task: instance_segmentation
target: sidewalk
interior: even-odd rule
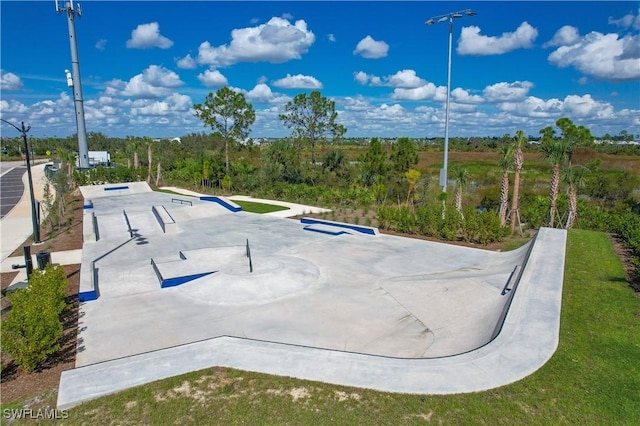
[[[24,256],[9,257],[15,250],[21,248],[25,242],[33,233],[31,213],[31,206],[28,182],[28,176],[26,169],[23,177],[24,193],[16,205],[5,217],[0,220],[0,244],[1,248],[0,273],[15,272],[12,268],[12,264],[24,265]],[[36,165],[31,167],[35,199],[41,201],[44,197],[44,189],[46,182],[44,171],[46,163]],[[82,250],[56,251],[51,250],[51,261],[55,264],[65,265],[81,263],[81,256]],[[17,288],[26,286],[26,269],[17,269],[18,273],[8,288]],[[33,244],[31,248],[32,261],[35,268],[37,268],[36,253],[40,250],[46,250],[44,244]]]
[[[31,214],[31,207],[28,182],[28,175],[25,168],[25,172],[23,176],[24,192],[21,198],[14,208],[3,218],[0,221],[0,244],[1,256],[0,261],[7,259],[16,249],[21,247],[25,240],[33,234]],[[39,164],[31,167],[35,200],[42,200],[44,196],[44,188],[46,181],[44,170],[45,164]]]

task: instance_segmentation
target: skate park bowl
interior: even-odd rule
[[[216,365],[393,392],[446,394],[484,390],[516,381],[540,368],[554,354],[558,340],[566,232],[543,227],[526,245],[510,252],[498,252],[382,234],[376,229],[308,218],[300,221],[231,210],[221,203],[187,197],[177,203],[175,195],[137,189],[110,191],[82,187],[93,206],[85,216],[95,233],[83,245],[80,286],[81,301],[76,368],[62,373],[57,407],[66,408],[92,398],[167,377]],[[176,226],[173,232],[165,232],[167,222]]]

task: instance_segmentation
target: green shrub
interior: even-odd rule
[[[48,265],[44,271],[34,271],[29,280],[28,288],[17,290],[9,295],[12,308],[2,326],[2,349],[9,354],[17,365],[25,371],[33,371],[39,362],[43,360],[50,354],[59,349],[59,341],[63,333],[63,328],[59,316],[67,307],[64,296],[68,282],[61,267]]]

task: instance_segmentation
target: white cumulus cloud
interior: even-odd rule
[[[569,25],[565,25],[556,32],[551,40],[543,45],[544,47],[551,46],[560,46],[571,45],[576,43],[580,40],[580,36],[577,28]]]
[[[529,91],[533,86],[533,83],[526,81],[516,81],[511,83],[501,82],[485,87],[483,94],[486,100],[490,102],[509,102],[523,100],[528,95]]]
[[[162,101],[150,101],[146,100],[140,105],[130,109],[133,115],[163,116],[171,115],[178,112],[186,112],[192,107],[192,101],[189,96],[176,93],[173,93]]]
[[[231,43],[215,47],[206,41],[199,46],[198,63],[205,64],[215,67],[227,66],[240,62],[258,62],[283,63],[293,59],[300,59],[308,50],[315,40],[315,35],[309,30],[304,20],[298,20],[292,25],[287,19],[273,17],[265,24],[253,27],[234,29],[231,34]]]
[[[531,48],[538,34],[538,30],[525,21],[513,32],[506,32],[499,36],[488,36],[480,34],[481,29],[476,26],[463,27],[458,42],[457,53],[463,55],[494,55],[503,54],[521,48]]]
[[[354,78],[359,84],[364,85],[370,84],[372,86],[380,86],[382,85],[382,81],[380,77],[372,75],[370,75],[362,71],[358,71],[360,72],[354,73]]]
[[[18,101],[14,100],[8,100],[2,99],[0,102],[0,112],[7,114],[8,113],[23,113],[28,111],[28,107]]]
[[[582,73],[602,79],[613,80],[631,80],[640,79],[640,40],[640,36],[627,35],[621,39],[617,33],[604,34],[597,32],[592,32],[580,38],[574,43],[560,46],[549,55],[548,59],[550,63],[562,68],[573,66]]]
[[[461,104],[471,105],[475,105],[483,102],[484,101],[482,97],[478,95],[471,95],[467,90],[460,88],[456,88],[451,91],[451,97],[452,101]]]
[[[229,83],[226,77],[219,72],[221,71],[215,70],[207,70],[203,73],[199,74],[197,78],[201,82],[207,87],[216,87],[225,86]]]
[[[321,89],[323,86],[321,82],[312,76],[308,76],[300,74],[294,75],[287,74],[286,77],[276,80],[272,83],[275,87],[284,88],[309,89]]]
[[[416,88],[427,84],[427,81],[420,78],[414,70],[408,69],[397,71],[395,74],[381,77],[373,75],[370,75],[362,71],[360,71],[354,74],[354,79],[362,85],[381,86],[387,86],[397,88]]]
[[[576,95],[569,95],[565,97],[563,104],[563,111],[568,115],[575,117],[590,117],[607,118],[613,116],[613,106],[607,102],[595,101],[590,94],[587,94],[582,96]]]
[[[245,94],[246,98],[251,102],[261,103],[265,104],[274,103],[283,103],[288,102],[290,98],[284,95],[280,94],[274,93],[268,85],[264,83],[258,83],[254,88],[248,91],[241,90],[241,92]]]
[[[122,86],[122,82],[118,80],[108,83],[117,90],[122,87],[121,91],[123,95],[135,98],[157,98],[167,96],[176,88],[184,84],[176,73],[165,68],[155,65],[151,65],[141,73],[132,78]]]
[[[127,40],[126,44],[126,48],[145,49],[157,47],[163,49],[169,48],[173,45],[173,41],[161,35],[159,29],[159,25],[156,21],[151,23],[138,25],[137,28],[132,31],[131,35],[131,39]]]
[[[0,70],[0,90],[7,91],[15,91],[23,89],[23,83],[19,76],[13,73],[4,71],[5,70]]]
[[[415,71],[410,69],[405,69],[398,72],[383,79],[388,85],[392,87],[403,88],[414,88],[419,87],[427,83],[426,81],[418,77]]]
[[[632,27],[637,30],[640,30],[640,13],[638,15],[634,15],[630,13],[622,17],[617,19],[609,16],[608,23],[611,24],[616,25],[623,28],[627,29]],[[640,12],[640,8],[639,11]]]
[[[554,98],[546,100],[532,96],[530,96],[523,100],[516,102],[505,102],[497,105],[498,110],[509,113],[515,116],[537,118],[551,118],[559,116],[562,112],[563,103],[558,99]]]
[[[357,43],[356,49],[353,52],[354,55],[359,55],[365,58],[373,59],[377,59],[382,58],[387,56],[389,48],[389,46],[386,42],[382,41],[377,41],[373,39],[370,35],[368,35]]]
[[[442,86],[435,86],[433,83],[429,82],[422,86],[413,88],[395,88],[391,96],[392,99],[399,100],[423,100],[446,101],[446,87]]]
[[[193,69],[197,68],[197,63],[195,59],[189,54],[188,53],[185,57],[181,58],[176,61],[178,68],[185,69]]]

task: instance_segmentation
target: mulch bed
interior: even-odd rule
[[[64,332],[60,342],[61,348],[41,362],[34,372],[27,373],[19,369],[12,361],[8,354],[2,353],[0,357],[2,364],[1,380],[0,382],[2,403],[25,400],[29,398],[58,389],[61,372],[75,367],[75,362],[79,304],[77,298],[80,274],[80,264],[61,266],[69,282],[66,293],[66,300],[70,308],[61,315]],[[32,245],[32,254],[43,249],[54,251],[82,249],[82,210],[83,200],[79,192],[74,192],[67,200],[67,211],[60,228],[50,232],[46,229],[42,230],[42,243],[36,246]],[[18,272],[0,273],[0,280],[3,291],[12,282]],[[11,255],[20,257],[23,253],[22,245]],[[3,294],[2,301],[3,309],[9,304]],[[32,240],[28,239],[23,246],[32,244]]]

